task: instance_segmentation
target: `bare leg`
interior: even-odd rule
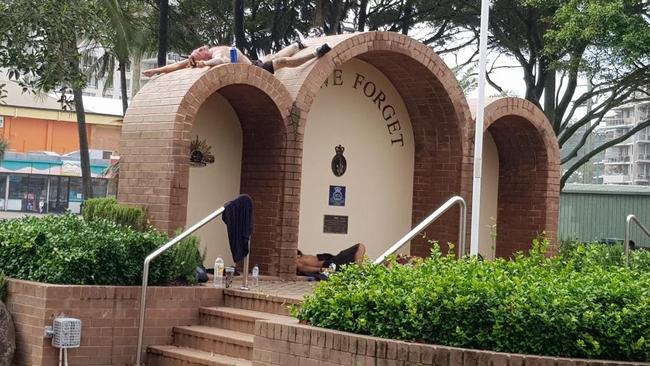
[[[323,44],[323,45],[317,48],[311,53],[306,54],[301,56],[280,57],[285,50],[287,50],[286,54],[289,54],[289,50],[292,46],[287,47],[271,58],[273,65],[274,70],[278,70],[282,68],[288,67],[290,68],[297,67],[303,64],[312,59],[320,57],[327,53],[331,48],[327,44]],[[298,46],[293,44],[294,50],[298,50]]]
[[[262,62],[272,61],[276,59],[286,57],[290,57],[294,55],[300,50],[297,44],[293,44],[284,48],[278,52],[276,53],[267,55],[262,58],[261,59]]]
[[[358,263],[362,262],[366,251],[366,248],[364,244],[360,243],[359,244],[356,254],[355,252],[355,262]]]
[[[311,53],[304,55],[300,56],[288,57],[281,57],[272,59],[274,70],[278,71],[277,70],[288,67],[290,68],[297,67],[303,64],[312,59],[316,58],[316,54]]]
[[[158,74],[162,74],[171,72],[186,68],[189,66],[189,60],[186,59],[173,64],[167,65],[161,67],[150,69],[143,71],[143,74],[148,77]]]

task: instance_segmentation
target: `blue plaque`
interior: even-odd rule
[[[329,190],[329,205],[332,206],[345,206],[346,192],[346,187],[344,186],[334,186],[330,185]]]

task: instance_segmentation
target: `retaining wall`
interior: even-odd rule
[[[56,285],[27,281],[8,279],[8,296],[6,304],[13,317],[16,328],[16,337],[17,347],[14,364],[23,366],[57,365],[59,350],[51,346],[51,339],[43,337],[45,326],[52,326],[54,318],[61,314],[69,317],[78,318],[82,320],[81,348],[68,350],[69,365],[123,365],[135,363],[139,309],[140,287],[114,286],[82,286]],[[148,291],[144,345],[155,344],[160,345],[171,344],[172,326],[197,324],[199,319],[198,308],[202,306],[214,306],[223,304],[223,291],[207,286],[193,287],[150,287]]]

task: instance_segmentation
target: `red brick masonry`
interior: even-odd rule
[[[283,69],[272,75],[257,67],[240,64],[228,64],[208,69],[186,69],[154,78],[135,97],[124,118],[120,151],[121,167],[118,199],[122,202],[147,206],[156,227],[171,232],[186,224],[189,171],[189,148],[192,124],[200,107],[209,96],[218,91],[230,102],[240,119],[243,133],[243,152],[240,191],[250,194],[256,202],[256,223],[251,255],[252,263],[260,263],[263,273],[292,278],[295,274],[295,258],[298,239],[303,143],[308,114],[323,81],[338,67],[355,58],[371,64],[385,74],[404,100],[413,128],[415,149],[413,187],[412,224],[418,223],[453,195],[462,195],[470,204],[473,166],[473,119],[462,91],[454,75],[440,58],[428,47],[404,35],[388,32],[366,32],[309,39],[309,47],[327,42],[332,48],[331,52],[300,67]],[[514,251],[527,249],[535,236],[545,230],[553,242],[557,229],[559,201],[559,151],[550,125],[541,111],[530,103],[515,97],[492,103],[486,110],[486,127],[492,134],[499,150],[500,166],[497,255],[508,256]],[[443,244],[458,241],[458,211],[457,207],[430,226],[427,235]],[[411,250],[414,255],[428,256],[431,244],[419,238],[412,241]],[[311,47],[301,52],[311,52]]]
[[[548,357],[492,352],[413,343],[353,334],[303,325],[287,324],[268,321],[257,321],[255,330],[253,366],[299,365],[303,366],[333,366],[337,365],[356,366],[405,366],[414,365],[459,366],[617,366],[650,365],[650,363],[634,363]]]
[[[69,360],[71,365],[123,365],[135,363],[139,309],[140,287],[102,286],[78,286],[56,285],[9,279],[7,305],[13,317],[16,328],[17,350],[14,361],[15,365],[25,366],[56,365],[58,361],[58,349],[51,347],[51,339],[43,338],[44,326],[52,326],[54,317],[60,314],[81,319],[82,325],[81,348],[69,350]],[[172,326],[197,324],[199,317],[198,306],[214,306],[223,304],[223,291],[208,287],[150,287],[148,291],[144,344],[171,344]]]

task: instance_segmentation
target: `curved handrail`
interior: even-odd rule
[[[136,366],[142,366],[141,361],[142,345],[143,341],[144,325],[146,305],[146,298],[148,282],[149,265],[151,261],[173,246],[180,242],[187,237],[223,213],[225,208],[221,207],[215,211],[162,246],[147,256],[144,261],[140,306],[138,336],[136,362]]]
[[[633,221],[642,231],[650,239],[650,232],[638,219],[634,214],[631,214],[626,217],[626,226],[624,244],[624,253],[627,266],[629,263],[629,251],[630,233],[630,226]]]
[[[457,204],[461,207],[459,227],[459,257],[463,256],[465,252],[466,220],[466,204],[464,199],[459,196],[453,196],[414,228],[393,245],[373,262],[373,264],[380,264],[384,261],[386,257],[393,254],[422,231],[427,228],[430,224],[455,205]]]

